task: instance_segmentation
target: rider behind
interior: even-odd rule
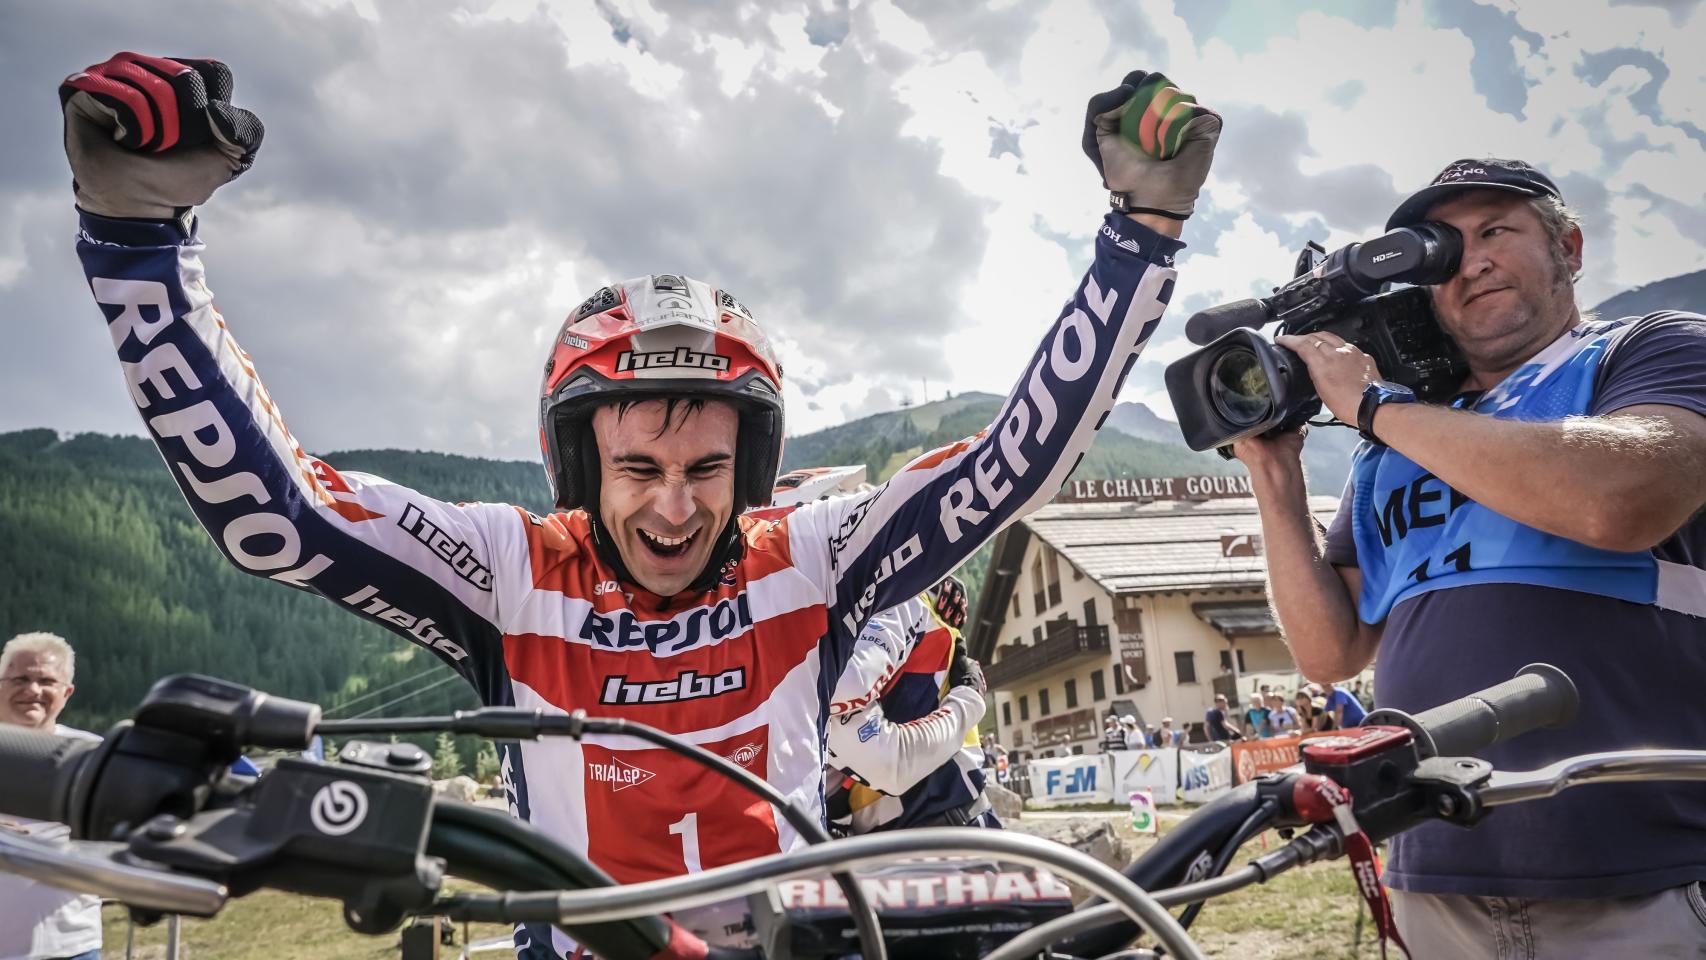
[[[964,586],[951,575],[926,593],[871,619],[839,683],[828,729],[829,763],[846,776],[832,776],[827,801],[830,820],[855,835],[890,829],[929,826],[1000,826],[984,793],[983,753],[976,730],[985,708],[986,689],[980,667],[966,652],[960,634],[966,611]]]
[[[298,444],[214,302],[204,276],[193,208],[253,164],[263,130],[255,116],[231,105],[232,75],[222,63],[121,54],[66,79],[60,90],[82,232],[77,246],[136,406],[193,512],[231,562],[251,573],[316,593],[431,650],[473,684],[484,702],[564,715],[576,709],[648,723],[729,758],[771,781],[799,807],[820,812],[830,690],[871,614],[908,600],[950,571],[1000,528],[1050,499],[1088,446],[1170,297],[1180,231],[1206,175],[1221,122],[1157,74],[1136,73],[1091,101],[1082,144],[1112,195],[1089,270],[1016,383],[997,420],[977,435],[923,455],[869,494],[812,503],[777,521],[741,517],[770,498],[783,436],[780,366],[752,314],[723,289],[666,272],[605,286],[569,315],[553,342],[538,406],[542,453],[557,513],[547,520],[510,505],[445,503],[372,476],[341,473]],[[501,764],[514,813],[598,864],[620,883],[678,875],[795,847],[802,839],[737,786],[670,753],[623,737],[505,744]],[[576,948],[562,931],[531,923],[516,931],[519,957],[558,957]],[[1136,137],[1121,135],[1122,116],[1136,110]]]

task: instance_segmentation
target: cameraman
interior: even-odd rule
[[[1682,710],[1706,680],[1706,386],[1706,318],[1672,311],[1607,323],[1580,316],[1571,285],[1583,262],[1583,233],[1551,180],[1525,162],[1484,159],[1456,161],[1394,212],[1387,229],[1432,219],[1462,233],[1463,254],[1457,275],[1430,289],[1435,312],[1468,361],[1469,375],[1451,404],[1420,404],[1384,383],[1370,356],[1329,332],[1276,338],[1301,357],[1326,408],[1364,434],[1337,517],[1324,532],[1307,512],[1299,433],[1241,441],[1234,450],[1249,469],[1264,528],[1272,600],[1298,666],[1311,680],[1350,678],[1380,654],[1376,698],[1384,706],[1419,711],[1508,678],[1523,665],[1542,660],[1566,670],[1581,691],[1581,714],[1571,729],[1531,733],[1483,752],[1499,769],[1532,769],[1577,753],[1628,748],[1706,746],[1706,710]],[[1395,837],[1387,876],[1402,934],[1417,957],[1693,955],[1706,940],[1706,792],[1699,784],[1657,783],[1602,785],[1504,809],[1473,829],[1433,823]]]

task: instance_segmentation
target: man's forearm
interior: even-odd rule
[[[1354,602],[1338,572],[1325,558],[1322,532],[1309,510],[1305,482],[1300,468],[1251,466],[1252,487],[1257,500],[1262,527],[1269,591],[1285,639],[1300,670],[1309,678],[1335,677],[1360,668],[1372,658],[1372,649],[1363,650],[1364,642]]]
[[[1552,423],[1503,420],[1429,404],[1402,404],[1380,408],[1374,428],[1382,440],[1464,496],[1499,514],[1545,532],[1604,549],[1641,550],[1665,539],[1701,505],[1703,471],[1697,438],[1662,415],[1644,415],[1638,407],[1611,416],[1574,417]]]

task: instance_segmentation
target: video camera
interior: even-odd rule
[[[1223,448],[1238,440],[1269,432],[1295,429],[1320,411],[1321,403],[1302,360],[1258,329],[1274,321],[1280,334],[1334,333],[1372,356],[1384,378],[1411,388],[1423,401],[1451,395],[1467,374],[1467,365],[1454,342],[1440,329],[1424,285],[1442,283],[1457,272],[1462,250],[1461,234],[1447,224],[1424,222],[1328,253],[1312,240],[1298,255],[1293,279],[1266,298],[1241,300],[1208,308],[1188,318],[1184,332],[1193,343],[1206,346],[1168,365],[1164,379],[1186,441],[1192,450]],[[1417,285],[1382,293],[1391,282]]]

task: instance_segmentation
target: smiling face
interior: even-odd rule
[[[66,681],[65,664],[58,654],[19,650],[7,660],[4,676],[0,678],[0,722],[38,729],[52,729],[74,687]]]
[[[1430,289],[1438,321],[1460,346],[1473,371],[1471,386],[1490,387],[1579,321],[1570,278],[1581,267],[1582,234],[1572,226],[1554,243],[1539,214],[1526,196],[1498,190],[1471,190],[1433,206],[1427,218],[1453,226],[1463,237],[1462,261],[1456,276]]]
[[[678,402],[669,417],[665,400],[636,403],[624,411],[615,405],[598,408],[591,419],[601,461],[600,517],[614,539],[618,551],[638,586],[661,596],[674,596],[694,581],[703,570],[733,512],[735,455],[739,418],[731,404],[713,401],[697,406]]]

